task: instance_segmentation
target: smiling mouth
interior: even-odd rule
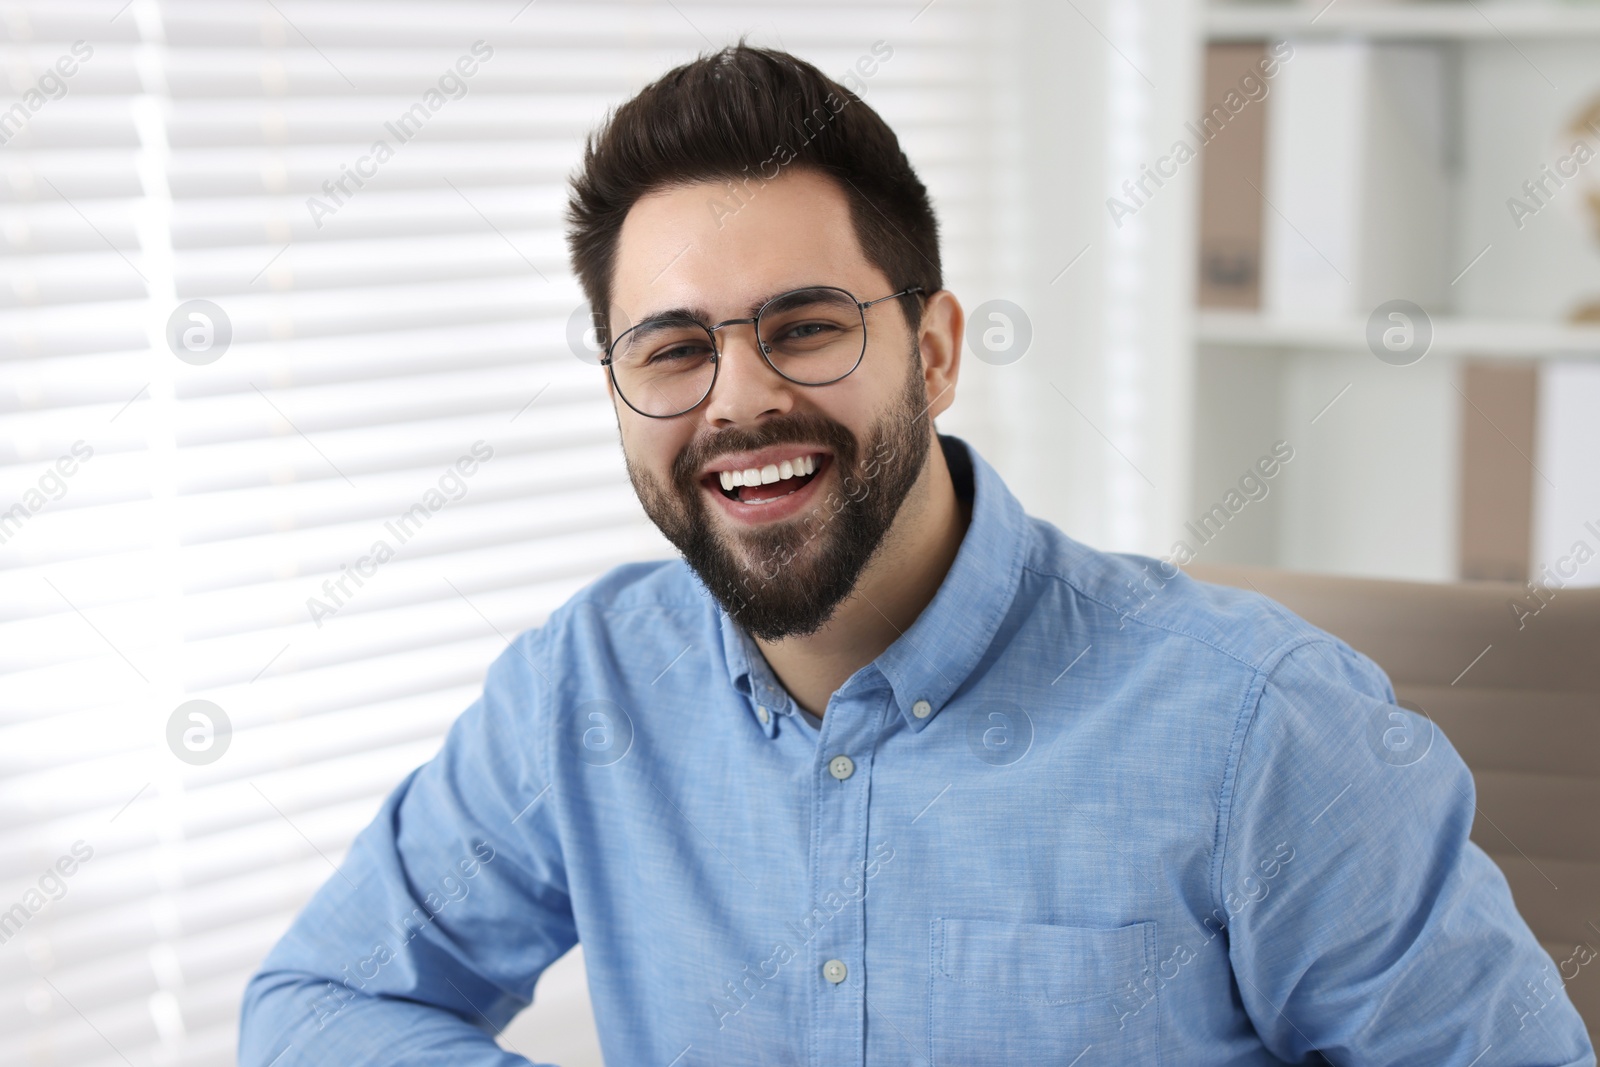
[[[747,505],[758,505],[770,503],[799,491],[821,475],[831,463],[831,454],[817,454],[814,470],[810,473],[759,485],[739,485],[727,490],[722,486],[719,473],[713,472],[702,479],[702,485],[728,499]]]

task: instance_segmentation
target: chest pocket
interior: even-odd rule
[[[1102,928],[943,918],[932,922],[928,1040],[933,1067],[971,1067],[982,1064],[1072,1065],[1088,1050],[1084,1063],[1159,1064],[1157,999],[1128,1001],[1127,989],[1143,986],[1156,951],[1154,921]]]

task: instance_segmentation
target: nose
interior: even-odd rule
[[[712,426],[754,422],[765,416],[787,412],[793,408],[793,390],[798,387],[777,373],[759,351],[753,324],[743,323],[721,327],[717,332],[720,342],[719,366],[711,393],[704,406],[704,419]]]

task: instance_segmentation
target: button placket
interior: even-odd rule
[[[872,757],[894,696],[886,686],[860,684],[833,695],[824,713],[815,756],[812,828],[816,866],[813,871],[811,904],[820,926],[809,946],[816,1023],[814,1061],[836,1064],[860,1064],[865,1054],[865,1014],[866,902],[861,883],[867,859]]]

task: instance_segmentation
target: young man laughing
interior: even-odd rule
[[[1471,840],[1473,780],[1447,738],[1402,766],[1368,743],[1375,730],[1419,724],[1372,661],[1260,597],[1195,582],[1153,559],[1096,552],[1025,512],[998,474],[969,444],[933,426],[955,398],[964,314],[942,281],[932,205],[892,132],[864,102],[792,55],[738,45],[671,71],[616,111],[589,141],[569,206],[573,266],[605,328],[604,368],[629,476],[646,511],[683,558],[617,566],[511,643],[435,758],[405,778],[253,978],[244,999],[242,1064],[526,1064],[493,1037],[528,1002],[541,971],[581,941],[605,1059],[617,1064],[1473,1064],[1595,1064],[1583,1027],[1492,861]],[[1136,617],[1120,610],[1132,586],[1148,592]]]

